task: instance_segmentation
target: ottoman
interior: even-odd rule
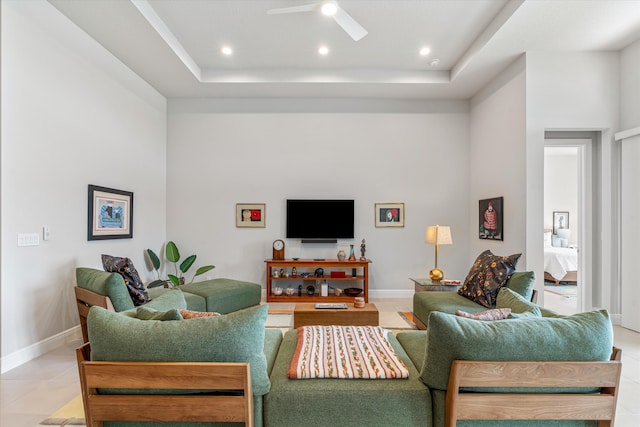
[[[206,307],[206,311],[225,314],[259,304],[261,299],[261,285],[255,283],[223,278],[218,278],[209,280],[182,285],[180,288],[185,294],[185,299],[188,299],[186,294],[192,294],[204,298]]]

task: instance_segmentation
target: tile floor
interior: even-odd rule
[[[74,350],[81,342],[70,342],[63,346],[0,376],[0,427],[35,427],[42,421],[80,393]],[[640,334],[620,327],[614,327],[615,345],[623,349],[623,369],[616,421],[616,427],[636,427],[640,425]],[[411,311],[411,299],[370,299],[375,303],[380,311]],[[567,301],[559,300],[545,295],[546,305],[550,308],[568,306]]]

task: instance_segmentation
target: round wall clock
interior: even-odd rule
[[[285,258],[284,254],[285,244],[283,240],[279,239],[278,239],[273,242],[273,254],[272,258],[275,260],[284,260]]]

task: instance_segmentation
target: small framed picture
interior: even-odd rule
[[[375,215],[375,227],[404,227],[404,217],[405,212],[404,203],[375,203],[374,213]]]
[[[266,204],[254,203],[238,203],[236,206],[236,227],[243,228],[265,228],[266,224]]]
[[[479,238],[482,239],[503,241],[503,197],[496,197],[489,199],[484,199],[479,201]]]
[[[97,186],[93,185],[88,185],[88,240],[98,240],[132,238],[133,234],[133,194],[132,192]]]
[[[557,235],[559,229],[569,229],[569,212],[561,211],[553,211],[553,235]]]

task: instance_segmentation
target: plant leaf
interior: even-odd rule
[[[168,274],[168,277],[170,281],[171,281],[173,285],[177,287],[178,286],[180,281],[178,277],[174,275],[170,274]]]
[[[208,265],[206,266],[202,266],[197,269],[195,274],[194,277],[205,273],[215,268],[216,267],[212,265]]]
[[[180,271],[184,273],[193,265],[196,259],[196,255],[192,255],[188,257],[180,264]]]
[[[169,241],[166,246],[166,254],[167,258],[170,262],[177,263],[180,258],[180,255],[178,249],[176,245],[173,241]]]
[[[147,285],[147,289],[152,288],[164,286],[166,280],[163,280],[159,279],[153,281]]]
[[[147,253],[150,259],[155,270],[159,270],[160,266],[160,260],[158,256],[150,249],[147,249]]]

